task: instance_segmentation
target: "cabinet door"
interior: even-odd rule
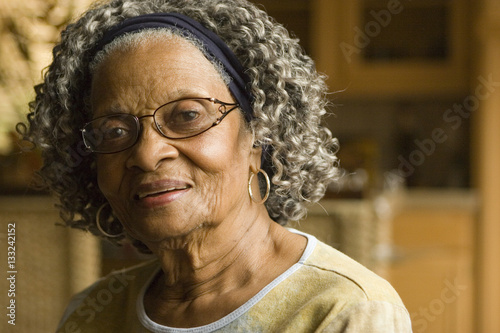
[[[319,70],[324,72],[330,77],[329,84],[332,90],[337,91],[342,90],[345,96],[361,96],[365,97],[410,96],[436,94],[454,94],[467,92],[467,62],[466,51],[470,38],[468,26],[467,4],[465,0],[421,0],[415,1],[393,0],[362,0],[344,1],[314,0],[312,7],[312,26],[313,56],[317,61]]]
[[[443,209],[439,208],[427,209],[405,209],[395,217],[393,227],[393,237],[398,256],[389,266],[386,276],[399,293],[412,317],[413,329],[415,333],[423,332],[450,333],[473,333],[473,295],[475,289],[473,275],[473,257],[474,215],[470,212],[458,209]]]

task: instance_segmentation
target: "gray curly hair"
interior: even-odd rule
[[[96,235],[103,236],[96,227],[96,212],[106,201],[97,184],[96,168],[93,154],[85,149],[79,130],[92,115],[88,102],[91,78],[92,48],[108,29],[127,18],[150,13],[175,12],[191,17],[219,35],[232,50],[245,68],[251,82],[251,92],[254,96],[253,109],[255,117],[250,125],[254,132],[256,145],[267,146],[267,157],[262,168],[272,173],[271,193],[266,203],[266,207],[272,219],[283,225],[290,220],[299,220],[305,216],[308,204],[316,202],[322,198],[328,184],[337,177],[337,142],[326,127],[321,124],[328,102],[326,97],[327,91],[323,76],[317,73],[313,62],[303,51],[296,39],[292,38],[283,26],[275,22],[263,11],[245,0],[113,0],[92,6],[76,23],[70,24],[61,34],[61,42],[53,48],[53,61],[44,74],[44,82],[35,87],[36,99],[31,102],[27,125],[19,124],[18,132],[41,148],[44,164],[38,174],[44,186],[58,197],[62,220],[69,226],[90,231]]]

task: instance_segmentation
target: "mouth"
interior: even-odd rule
[[[157,197],[178,191],[186,190],[190,187],[186,185],[184,186],[179,186],[167,188],[166,189],[149,191],[140,192],[134,195],[134,199],[136,200],[140,200],[151,197]]]
[[[162,179],[150,182],[145,182],[136,186],[133,192],[132,199],[139,207],[151,209],[152,208],[156,208],[167,205],[179,199],[188,193],[192,186],[187,181],[172,179]]]

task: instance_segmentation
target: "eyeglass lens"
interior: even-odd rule
[[[218,115],[222,115],[226,112],[226,108],[223,102],[218,109],[214,104],[216,101],[210,98],[203,99],[186,99],[170,102],[158,108],[153,115],[156,127],[163,136],[174,139],[186,138],[200,134],[216,124]],[[124,150],[135,144],[138,138],[140,130],[140,126],[139,119],[147,116],[137,117],[131,114],[116,114],[97,118],[85,125],[82,131],[85,143],[93,152],[109,153]]]

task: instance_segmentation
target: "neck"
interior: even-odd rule
[[[164,240],[160,243],[154,244],[151,248],[160,260],[163,273],[156,283],[162,299],[175,302],[193,300],[208,294],[221,294],[244,287],[245,284],[253,283],[260,272],[270,272],[263,267],[274,258],[279,257],[279,239],[284,230],[269,218],[267,213],[258,212],[253,216],[243,222],[222,223],[217,225],[204,225],[192,231],[187,235]]]

